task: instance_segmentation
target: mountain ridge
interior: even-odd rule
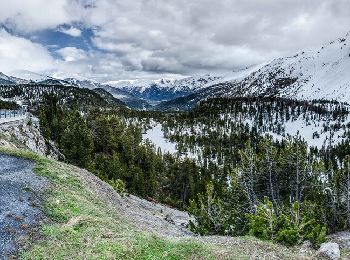
[[[200,90],[188,96],[161,103],[157,109],[177,109],[192,108],[198,102],[205,99],[219,97],[247,97],[251,96],[256,97],[265,97],[272,96],[297,99],[298,100],[336,100],[340,102],[348,102],[350,99],[350,61],[350,33],[344,38],[340,38],[318,49],[300,52],[293,56],[275,59],[269,63],[252,70],[250,74],[244,77],[217,83]]]

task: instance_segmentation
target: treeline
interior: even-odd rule
[[[78,106],[81,108],[85,108],[89,107],[96,106],[104,107],[112,105],[123,105],[123,103],[112,97],[106,93],[99,92],[99,93],[93,91],[88,89],[79,88],[71,86],[55,85],[50,85],[38,83],[32,83],[30,84],[6,85],[0,85],[0,96],[4,98],[12,98],[17,97],[28,102],[30,104],[31,108],[35,108],[40,105],[43,100],[48,96],[56,96],[58,101],[61,106],[67,106],[71,107]]]
[[[211,178],[210,172],[206,170],[202,171],[191,159],[180,159],[169,154],[163,154],[155,149],[153,145],[142,141],[141,129],[138,125],[128,124],[126,119],[117,115],[120,110],[106,110],[96,109],[83,113],[75,109],[65,109],[60,106],[57,98],[48,96],[41,108],[39,114],[41,129],[46,140],[54,140],[68,162],[87,169],[93,172],[102,179],[108,182],[121,192],[125,187],[127,191],[145,198],[154,200],[181,208],[185,208],[189,200],[205,190],[205,185]]]
[[[126,190],[137,195],[188,210],[195,218],[190,227],[193,231],[203,234],[243,235],[250,234],[260,238],[272,240],[291,245],[297,244],[308,239],[316,245],[323,242],[327,233],[344,230],[350,227],[350,160],[348,156],[350,149],[350,141],[343,141],[336,145],[331,143],[321,149],[310,148],[301,138],[284,137],[280,142],[264,136],[261,131],[268,123],[272,124],[286,118],[309,117],[332,119],[341,122],[346,118],[347,108],[344,104],[315,102],[311,104],[286,100],[266,100],[266,104],[257,99],[223,100],[213,100],[201,105],[193,112],[168,114],[113,110],[96,109],[82,112],[72,108],[64,110],[55,98],[47,98],[40,110],[41,127],[46,139],[55,141],[69,162],[88,169],[120,191]],[[197,158],[193,160],[180,155],[163,154],[149,143],[142,141],[141,129],[147,129],[152,120],[161,120],[166,134],[171,140],[176,141],[181,153],[192,152]],[[242,123],[242,117],[251,119],[251,124]],[[346,126],[345,135],[349,135]]]
[[[206,164],[206,161],[214,161],[218,164],[234,168],[239,158],[237,151],[242,148],[247,141],[255,143],[267,134],[277,136],[279,140],[293,137],[290,133],[292,129],[311,128],[315,129],[308,138],[313,139],[322,139],[322,145],[326,147],[332,144],[342,137],[347,128],[348,105],[343,103],[319,101],[301,101],[279,98],[219,98],[208,100],[199,104],[195,110],[187,113],[176,113],[164,115],[157,120],[162,123],[165,134],[169,140],[177,143],[180,154],[193,154],[199,164]],[[314,149],[321,149],[320,145]]]
[[[234,97],[232,98],[213,98],[205,101],[201,101],[191,113],[196,114],[210,115],[228,112],[233,112],[235,113],[252,111],[250,113],[259,111],[274,112],[282,112],[286,111],[286,115],[298,116],[312,110],[316,115],[327,115],[331,114],[334,119],[349,113],[349,109],[348,104],[341,102],[321,100],[315,100],[307,101],[284,98],[272,97]]]
[[[14,102],[12,102],[0,100],[0,109],[9,110],[16,110],[20,107]]]

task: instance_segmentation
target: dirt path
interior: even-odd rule
[[[35,175],[33,171],[34,163],[23,159],[0,154],[0,259],[6,259],[10,256],[14,255],[20,246],[22,242],[26,240],[31,229],[36,226],[43,216],[40,207],[40,195],[44,189],[49,183],[44,179]]]

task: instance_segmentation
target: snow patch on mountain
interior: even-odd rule
[[[152,86],[161,89],[176,91],[187,91],[191,90],[192,91],[198,89],[207,85],[208,84],[212,83],[216,80],[223,78],[221,77],[207,75],[203,75],[205,76],[189,77],[181,79],[164,79],[152,80],[146,79],[126,80],[110,81],[102,84],[112,85],[111,86],[128,90],[136,90],[141,93],[152,87]]]
[[[93,89],[102,87],[101,86],[101,84],[95,81],[87,79],[69,78],[65,78],[64,81],[69,83],[74,86],[76,86],[82,88]]]
[[[128,92],[136,97],[151,101],[157,102],[166,100],[170,100],[179,97],[185,96],[194,92],[202,88],[212,84],[217,80],[221,79],[223,77],[219,77],[208,75],[203,76],[189,77],[181,79],[165,79],[151,80],[147,79],[125,80],[111,81],[103,83]]]
[[[16,78],[28,81],[40,82],[41,81],[52,79],[52,77],[51,77],[37,73],[31,71],[25,70],[16,70],[9,73],[8,74]]]
[[[219,83],[208,88],[203,96],[265,96],[274,95],[282,97],[306,100],[318,99],[335,100],[349,103],[350,97],[350,36],[349,34],[344,38],[338,39],[320,48],[302,52],[290,57],[276,59],[269,63],[251,68],[247,76],[242,70],[242,77],[233,78],[228,82]]]

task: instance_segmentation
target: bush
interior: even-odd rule
[[[274,235],[276,234],[277,222],[277,216],[272,203],[265,197],[263,204],[259,205],[257,209],[256,214],[248,214],[248,220],[249,234],[264,240],[270,240],[274,239]]]
[[[306,232],[305,235],[305,239],[311,241],[314,246],[314,247],[318,247],[323,243],[326,241],[327,229],[328,228],[324,225],[318,224],[316,225],[310,225],[310,226]]]
[[[201,235],[216,234],[220,234],[222,235],[227,234],[230,228],[229,217],[229,212],[225,210],[224,204],[222,200],[216,197],[214,193],[214,186],[211,182],[206,185],[206,194],[198,194],[198,201],[190,200],[190,205],[188,209],[189,213],[195,216],[196,221],[190,221],[190,228],[192,232],[198,233]]]
[[[232,179],[230,188],[225,191],[221,190],[220,199],[217,194],[219,190],[214,188],[213,182],[209,182],[206,187],[206,192],[198,195],[197,200],[190,200],[190,205],[188,209],[188,212],[195,217],[195,221],[190,222],[190,229],[194,232],[202,235],[213,234],[237,236],[246,235],[247,233],[247,220],[246,215],[250,210],[247,194],[244,191],[234,178]]]
[[[114,180],[109,180],[108,182],[114,189],[115,190],[120,194],[123,195],[126,193],[126,185],[124,181],[120,179],[116,179]]]
[[[303,214],[298,203],[294,203],[290,206],[284,207],[282,211],[277,215],[272,203],[265,196],[264,203],[258,206],[256,213],[248,215],[249,225],[249,234],[265,240],[272,240],[291,246],[302,243],[303,241],[308,240],[313,243],[315,247],[325,241],[327,229],[324,225],[317,223],[312,213]]]

